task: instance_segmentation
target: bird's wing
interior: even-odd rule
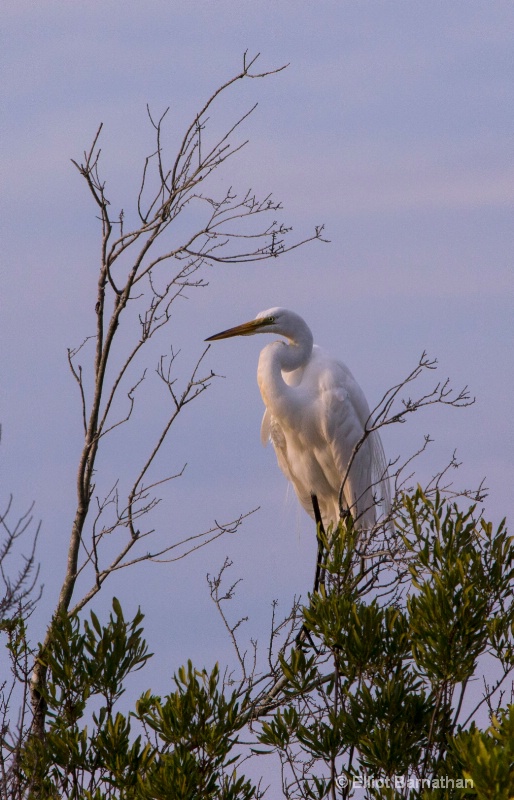
[[[271,438],[271,415],[270,411],[266,407],[262,420],[260,433],[261,444],[266,447]]]
[[[325,394],[325,433],[329,450],[335,466],[335,477],[340,486],[345,481],[343,492],[344,499],[347,507],[351,509],[354,516],[358,516],[361,510],[361,500],[370,484],[371,466],[369,455],[369,448],[365,442],[361,444],[358,451],[354,455],[354,450],[359,444],[363,435],[363,429],[348,392],[340,389],[336,389]]]
[[[267,441],[271,441],[276,455],[279,466],[285,476],[293,485],[298,495],[299,489],[296,478],[291,469],[288,451],[287,440],[281,425],[267,408],[264,416],[261,431],[261,437],[264,428],[266,429],[268,438],[263,444],[267,444]],[[304,498],[299,496],[300,501],[310,514],[310,495],[308,494],[307,506],[304,502]]]
[[[364,394],[347,368],[338,362],[331,362],[321,375],[320,386],[320,401],[322,405],[322,428],[333,463],[334,474],[330,480],[337,493],[344,480],[343,495],[344,503],[364,528],[372,527],[375,521],[375,513],[372,490],[373,482],[373,450],[369,436],[363,440],[366,422],[369,416],[369,410]]]
[[[374,491],[377,497],[382,502],[383,514],[387,516],[391,510],[391,491],[388,470],[388,465],[380,436],[378,431],[373,431],[369,437],[371,446],[372,456],[372,474]]]
[[[371,528],[376,520],[376,504],[381,502],[385,515],[389,512],[391,504],[389,480],[385,456],[381,440],[376,430],[364,437],[366,426],[370,424],[370,411],[363,392],[345,365],[338,363],[333,365],[322,396],[325,406],[325,433],[341,482],[344,478],[343,497],[346,505],[351,509],[354,517],[359,519],[363,527]]]

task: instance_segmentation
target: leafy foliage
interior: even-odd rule
[[[139,611],[131,622],[126,622],[116,597],[108,623],[103,626],[94,612],[81,624],[78,618],[61,615],[54,620],[50,647],[45,654],[48,677],[45,696],[48,723],[44,740],[32,735],[23,751],[20,765],[22,796],[30,798],[88,798],[117,798],[121,800],[171,797],[183,800],[198,798],[253,798],[257,790],[235,770],[240,757],[232,755],[241,721],[236,697],[225,698],[219,690],[219,673],[217,667],[209,674],[195,670],[190,663],[175,676],[176,690],[163,699],[145,692],[128,716],[114,709],[124,692],[124,682],[129,674],[142,668],[149,657],[141,626],[143,616]]]
[[[260,787],[241,774],[242,763],[249,758],[279,758],[285,798],[349,797],[353,787],[364,797],[454,798],[464,794],[484,800],[513,797],[514,706],[501,705],[514,665],[514,610],[511,598],[514,574],[514,548],[503,524],[495,531],[469,508],[466,512],[437,496],[429,498],[420,490],[405,499],[395,535],[403,541],[403,554],[388,561],[381,555],[368,559],[350,519],[327,534],[326,578],[303,612],[303,626],[293,645],[280,648],[272,671],[266,675],[245,674],[239,683],[222,678],[218,666],[210,671],[196,669],[190,661],[175,673],[171,692],[162,698],[145,691],[128,713],[119,709],[129,674],[142,669],[150,657],[143,636],[141,612],[127,622],[116,598],[106,623],[91,611],[88,618],[62,612],[54,618],[47,648],[39,652],[45,674],[46,728],[44,738],[27,731],[21,746],[8,748],[4,725],[2,762],[4,785],[2,800],[68,799],[165,800],[248,800],[264,796]],[[3,625],[12,662],[20,664],[28,649],[24,623]],[[495,682],[478,695],[475,684],[485,658],[495,666]],[[489,711],[490,728],[478,729],[479,711]]]
[[[279,754],[284,772],[284,796],[291,798],[320,798],[341,792],[349,797],[353,781],[373,776],[369,785],[358,784],[367,796],[422,796],[453,797],[469,779],[468,795],[476,791],[478,797],[512,796],[506,776],[512,773],[512,754],[505,746],[510,718],[500,714],[502,735],[495,717],[489,733],[464,729],[483,707],[493,711],[491,699],[513,670],[514,612],[511,595],[514,583],[514,547],[503,522],[497,530],[476,515],[474,505],[466,511],[436,495],[431,499],[420,490],[406,497],[397,522],[397,534],[404,542],[403,556],[390,559],[367,557],[349,520],[326,538],[331,550],[326,562],[328,580],[304,610],[305,635],[290,652],[283,667],[290,689],[271,719],[263,723],[259,740]],[[486,657],[497,678],[483,695],[470,688]]]
[[[463,731],[455,739],[454,748],[463,766],[464,775],[473,781],[477,798],[483,800],[507,800],[514,796],[514,705],[511,705],[497,716],[493,715],[491,727],[486,732],[480,732],[474,724],[469,731]]]

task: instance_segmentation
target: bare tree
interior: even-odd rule
[[[70,530],[68,557],[57,604],[42,645],[32,652],[23,625],[38,595],[34,547],[13,580],[4,568],[18,540],[32,525],[31,510],[13,526],[7,524],[11,503],[0,518],[6,544],[0,549],[0,567],[6,593],[1,609],[9,641],[13,678],[0,695],[2,798],[35,796],[48,774],[60,796],[77,798],[85,787],[120,798],[134,777],[144,797],[153,796],[164,775],[173,787],[173,756],[181,761],[179,779],[208,755],[213,759],[202,778],[226,787],[228,796],[261,797],[261,791],[237,780],[235,766],[266,748],[280,759],[284,797],[336,797],[345,776],[368,762],[385,772],[390,749],[395,755],[394,768],[406,768],[422,779],[452,762],[443,742],[455,736],[478,657],[487,652],[500,662],[502,671],[463,724],[485,703],[491,708],[514,670],[511,597],[514,552],[503,528],[495,534],[473,507],[465,514],[449,504],[462,495],[479,504],[484,489],[455,491],[447,476],[457,463],[455,458],[413,494],[414,460],[430,444],[427,436],[412,457],[386,465],[394,485],[393,509],[369,532],[361,532],[342,511],[340,525],[315,531],[323,546],[316,565],[317,583],[304,608],[299,597],[282,620],[274,604],[264,667],[256,640],[244,645],[241,616],[232,622],[229,605],[239,581],[224,587],[231,562],[227,559],[216,577],[208,577],[212,597],[234,647],[238,670],[220,675],[196,671],[190,663],[176,675],[177,691],[164,701],[146,692],[126,719],[120,713],[112,730],[125,730],[126,770],[118,769],[119,740],[112,741],[116,775],[99,754],[127,673],[141,668],[149,656],[142,636],[140,611],[128,625],[116,600],[107,626],[91,611],[91,624],[77,616],[115,572],[149,560],[176,561],[240,526],[246,513],[208,530],[177,535],[162,546],[156,536],[154,511],[161,501],[161,487],[184,474],[182,466],[171,475],[160,471],[158,458],[174,424],[217,376],[204,367],[205,350],[197,353],[184,379],[175,348],[159,356],[155,373],[170,406],[153,437],[130,458],[130,481],[106,476],[102,458],[120,431],[126,437],[136,421],[136,409],[153,391],[148,364],[174,316],[176,300],[207,285],[204,269],[207,265],[243,263],[275,258],[309,241],[324,239],[322,226],[303,239],[291,240],[291,229],[278,220],[281,204],[272,198],[228,189],[219,196],[209,189],[209,177],[248,143],[237,138],[253,107],[214,137],[210,117],[220,96],[240,81],[271,76],[282,69],[254,73],[256,60],[244,57],[242,70],[216,89],[187,128],[173,157],[167,156],[167,112],[157,117],[147,110],[156,143],[142,166],[142,180],[131,210],[113,211],[100,167],[100,126],[82,161],[74,161],[96,205],[101,232],[94,333],[68,352],[69,366],[80,396],[83,441],[77,472],[77,502]],[[447,380],[410,397],[411,384],[436,365],[424,353],[410,375],[386,392],[370,416],[354,457],[369,434],[432,405],[461,407],[473,402],[466,388],[454,393]],[[75,743],[87,699],[95,694],[105,700],[90,737],[80,729],[84,750],[76,761]],[[389,739],[380,725],[398,706],[414,719],[411,728],[392,724]],[[105,675],[95,672],[98,642],[116,642]],[[190,703],[199,725],[191,739],[189,714],[176,714],[181,724],[169,727],[166,715]],[[140,747],[141,736],[130,744],[130,717],[138,720],[148,741]],[[17,725],[10,721],[15,687],[22,687]],[[442,680],[436,673],[441,664],[448,669]]]
[[[207,285],[202,270],[206,265],[250,262],[273,259],[309,241],[322,239],[322,226],[301,240],[291,240],[291,229],[278,219],[282,204],[269,195],[259,199],[251,190],[239,194],[231,188],[218,197],[209,190],[209,177],[245,147],[247,140],[237,141],[239,131],[256,106],[243,113],[217,137],[210,133],[210,118],[220,97],[240,81],[271,76],[285,68],[255,72],[257,56],[249,59],[245,53],[241,70],[214,91],[186,129],[175,156],[168,157],[164,143],[167,111],[157,119],[147,109],[155,139],[154,151],[145,159],[135,210],[135,224],[127,227],[125,212],[112,210],[100,168],[100,128],[80,162],[74,161],[97,207],[101,228],[101,250],[95,311],[96,333],[68,351],[69,365],[79,390],[84,441],[77,472],[77,504],[70,535],[67,565],[55,613],[75,613],[86,605],[113,572],[152,558],[175,560],[240,526],[243,515],[226,524],[215,524],[210,530],[182,537],[160,548],[141,550],[141,542],[153,533],[150,514],[160,500],[158,493],[163,484],[183,474],[164,475],[155,473],[156,458],[180,413],[208,388],[215,375],[203,366],[205,352],[199,353],[188,377],[181,385],[175,367],[176,351],[160,357],[157,373],[170,397],[171,410],[143,458],[133,457],[131,485],[124,491],[118,480],[112,485],[102,484],[99,455],[108,445],[112,432],[131,422],[136,401],[147,379],[147,366],[141,354],[172,319],[174,304],[184,293]],[[36,660],[31,683],[34,734],[44,736],[45,704],[43,697],[46,671],[44,654],[52,635],[51,626]],[[193,208],[200,222],[192,232],[180,222],[182,213]],[[77,594],[77,577],[85,587]]]
[[[3,597],[0,597],[0,620],[4,623],[14,615],[26,616],[30,614],[40,596],[40,591],[36,592],[39,570],[35,557],[37,541],[40,530],[40,522],[34,528],[33,505],[24,513],[11,523],[13,500],[11,495],[5,508],[0,514],[0,528],[2,535],[0,547],[0,576],[3,587]],[[20,555],[17,550],[21,540],[25,541],[27,537],[33,531],[28,553]],[[14,568],[14,578],[10,560],[19,558],[18,568]]]
[[[13,499],[11,495],[0,513],[0,575],[2,586],[0,598],[0,630],[7,638],[7,649],[10,665],[10,673],[2,670],[0,682],[0,787],[13,790],[13,796],[17,796],[18,789],[16,779],[19,756],[27,735],[29,688],[29,679],[33,661],[33,654],[27,646],[26,633],[26,624],[41,596],[41,589],[38,585],[39,568],[36,559],[36,548],[40,525],[33,518],[33,504],[21,515],[14,514]],[[20,549],[28,542],[28,550],[24,552]],[[8,796],[2,792],[1,797]]]

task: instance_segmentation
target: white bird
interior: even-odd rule
[[[277,307],[259,313],[254,320],[211,336],[206,341],[264,333],[273,333],[283,336],[288,342],[277,340],[267,345],[260,353],[257,375],[260,391],[266,408],[261,427],[261,439],[264,445],[271,438],[280,468],[292,484],[303,508],[314,518],[312,495],[316,496],[324,525],[338,524],[343,511],[350,511],[358,529],[371,529],[376,521],[376,507],[381,503],[386,515],[390,508],[390,496],[386,462],[380,437],[376,431],[364,434],[371,421],[369,408],[364,394],[347,366],[329,356],[313,342],[311,330],[300,316],[292,311]]]

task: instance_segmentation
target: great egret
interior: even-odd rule
[[[300,316],[292,311],[277,307],[259,313],[255,319],[210,337],[206,341],[265,333],[274,333],[285,337],[289,343],[279,340],[269,343],[260,353],[257,374],[258,384],[266,408],[261,427],[261,439],[264,445],[271,438],[280,468],[291,482],[304,509],[314,518],[312,495],[316,496],[325,528],[331,523],[337,524],[344,510],[350,511],[358,529],[371,529],[376,521],[376,504],[381,502],[387,514],[391,505],[385,457],[380,438],[376,431],[363,436],[371,414],[364,394],[348,368],[342,363],[330,357],[314,343],[311,330]],[[342,507],[339,502],[341,486]]]

